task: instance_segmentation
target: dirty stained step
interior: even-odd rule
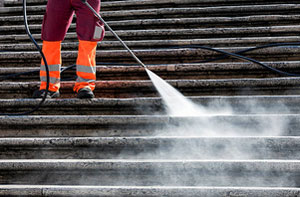
[[[216,63],[212,62],[213,63],[201,63],[169,64],[147,64],[147,68],[163,79],[167,80],[186,79],[184,80],[209,79],[221,79],[244,78],[269,78],[280,77],[283,76],[256,64],[245,62]],[[113,63],[110,65],[96,65],[96,71],[97,79],[100,80],[148,80],[149,78],[144,68],[136,64],[123,64],[118,65]],[[8,67],[4,66],[0,68],[0,78],[1,82],[21,82],[40,81],[39,72],[40,64],[35,67]],[[300,61],[273,61],[269,62],[261,62],[268,66],[279,70],[296,74],[299,72]],[[76,78],[76,68],[74,64],[72,68],[61,73],[61,81],[74,81]],[[73,65],[63,66],[62,69],[72,66]],[[16,75],[23,72],[24,74]]]
[[[126,30],[143,29],[151,27],[151,29],[157,29],[164,28],[168,27],[176,29],[181,29],[189,27],[193,28],[197,27],[200,28],[209,27],[207,28],[218,27],[249,27],[250,21],[252,27],[257,26],[264,26],[267,22],[269,26],[297,25],[299,20],[300,15],[283,15],[278,14],[274,15],[258,15],[250,16],[228,17],[199,17],[169,18],[145,19],[138,19],[117,21],[113,21],[108,20],[107,23],[115,30]],[[4,24],[0,26],[0,34],[4,35],[10,32],[13,34],[24,34],[25,30],[24,24]],[[36,34],[41,32],[41,24],[29,24],[29,27],[32,33]],[[75,22],[70,25],[69,32],[75,32],[76,26]]]
[[[149,186],[153,185],[170,186],[227,186],[231,187],[236,186],[269,187],[299,187],[300,166],[300,162],[296,160],[114,160],[81,160],[77,159],[73,160],[0,160],[0,184],[40,184],[49,185],[53,184],[66,185],[99,185],[103,186],[107,185],[112,186]]]
[[[175,48],[147,49],[132,50],[145,64],[171,64],[186,63],[199,62],[213,58],[220,57],[220,53],[214,52],[207,49],[201,49],[186,47]],[[284,46],[282,47],[275,47],[256,50],[245,53],[245,56],[261,61],[299,61],[300,46]],[[0,54],[0,63],[6,66],[5,67],[17,65],[24,66],[24,64],[30,67],[40,65],[40,54],[37,52],[4,52]],[[98,50],[96,56],[97,64],[125,64],[132,63],[136,64],[136,62],[128,52],[124,50]],[[63,63],[70,66],[76,62],[77,55],[77,51],[63,51],[62,53]],[[235,52],[251,48],[251,46],[247,47],[235,47],[217,48],[229,52]],[[241,61],[236,58],[222,61],[227,61]]]
[[[141,115],[166,114],[166,109],[162,99],[158,97],[141,97],[139,98],[97,98],[89,100],[75,99],[71,98],[67,99],[47,99],[40,109],[33,114],[40,115],[121,115]],[[296,114],[300,114],[300,108],[298,104],[300,101],[300,97],[297,95],[289,95],[259,96],[254,95],[252,96],[199,96],[187,97],[196,104],[203,107],[212,114],[215,114],[225,112],[236,114],[288,114],[292,113]],[[36,106],[40,103],[41,99],[0,99],[0,113],[14,113],[28,111]]]
[[[245,27],[226,27],[198,28],[185,28],[179,29],[173,28],[169,29],[163,28],[158,29],[154,29],[128,30],[119,30],[115,31],[124,41],[129,40],[140,40],[169,39],[185,39],[222,38],[232,38],[233,36],[237,37],[260,37],[291,36],[299,36],[298,34],[300,27],[299,25],[284,25],[280,26],[275,26]],[[1,42],[9,41],[20,42],[29,41],[28,35],[24,33],[18,34],[0,35]],[[71,32],[66,34],[66,40],[78,40],[76,32]],[[104,40],[116,40],[114,36],[107,30]],[[36,34],[32,34],[35,39],[39,41],[41,37],[40,33]]]
[[[299,94],[300,80],[296,77],[282,77],[280,78],[254,78],[232,79],[216,79],[194,80],[165,80],[171,85],[187,96],[197,96],[218,95],[231,96],[236,94],[243,95],[295,95]],[[150,80],[112,80],[110,81],[96,81],[96,87],[95,91],[96,98],[121,98],[144,97],[149,97],[158,96],[158,93]],[[39,86],[39,82],[0,82],[0,91],[2,99],[23,98],[31,98],[33,93]],[[74,82],[62,82],[60,91],[61,93],[61,98],[65,98],[76,97],[76,95],[73,91]]]
[[[275,197],[290,196],[300,196],[300,189],[295,187],[282,187],[278,188],[274,187],[209,187],[175,186],[177,187],[171,186],[71,186],[67,185],[63,186],[53,185],[0,185],[0,196],[8,196],[6,195],[19,196],[21,195],[37,197],[44,196],[63,196],[67,197],[80,196],[86,197],[103,196],[112,196],[110,197],[127,196],[139,197],[142,196],[156,196],[179,197],[184,196],[188,197],[203,196],[210,197],[231,195],[238,196],[271,196]]]
[[[215,16],[242,16],[251,15],[266,14],[270,15],[279,13],[289,15],[293,14],[297,14],[300,9],[300,4],[296,3],[294,4],[290,3],[288,4],[279,4],[257,5],[247,5],[229,6],[207,7],[200,7],[196,6],[192,7],[180,7],[176,8],[172,7],[162,8],[161,7],[152,9],[140,9],[116,11],[101,11],[101,15],[104,19],[108,18],[113,19],[122,19],[151,18],[157,18],[157,16],[163,16],[172,18],[183,17],[193,17],[196,15],[200,17]],[[2,8],[0,14],[6,14],[11,12],[18,11],[21,16],[14,16],[17,18],[13,18],[13,16],[5,16],[1,17],[7,19],[6,23],[10,23],[14,21],[18,22],[22,20],[21,18],[22,12],[20,14],[21,8]],[[41,21],[43,17],[42,13],[45,11],[45,7],[38,6],[34,7],[38,15],[30,15],[35,16],[35,20]],[[31,22],[33,18],[28,17],[29,21]]]
[[[43,185],[0,185],[0,196],[8,196],[6,195],[18,196],[22,195],[38,197],[41,196],[69,196],[67,197],[80,196],[86,197],[95,196],[106,196],[108,195],[114,197],[126,195],[127,196],[134,196],[138,197],[147,195],[152,196],[165,196],[176,197],[185,196],[189,197],[200,196],[205,196],[210,197],[231,195],[238,196],[271,196],[275,197],[290,196],[300,196],[300,189],[295,187],[282,187],[278,188],[274,187],[207,187],[175,186],[177,187],[171,186],[71,186],[67,185],[63,186]]]
[[[195,39],[175,39],[163,40],[159,39],[155,40],[137,40],[125,41],[125,44],[132,49],[147,49],[145,48],[154,49],[168,49],[184,47],[188,47],[191,45],[199,45],[213,47],[247,47],[251,48],[260,46],[264,46],[270,43],[270,48],[277,47],[273,44],[283,43],[286,47],[290,42],[290,46],[297,47],[300,36],[279,36],[277,37],[258,37],[224,38],[217,38]],[[4,44],[0,45],[0,50],[3,52],[8,52],[37,51],[36,47],[32,44],[25,43],[13,44]],[[123,47],[119,41],[107,41],[103,41],[98,43],[98,50],[123,49]],[[67,41],[62,43],[62,51],[78,51],[78,41],[71,42]],[[42,47],[41,42],[38,46]]]
[[[171,136],[158,136],[152,137],[147,136],[143,137],[89,137],[47,138],[43,137],[35,138],[0,138],[0,155],[1,159],[151,159],[173,159],[177,160],[190,159],[213,159],[217,160],[224,159],[234,160],[239,159],[274,159],[295,160],[300,158],[299,147],[300,137],[283,137],[279,136],[261,137],[216,137],[199,137]]]
[[[127,136],[163,135],[192,135],[201,136],[217,134],[221,136],[263,136],[286,135],[299,135],[299,114],[270,114],[228,115],[224,114],[219,114],[203,115],[191,117],[172,117],[164,115],[74,115],[46,115],[24,116],[20,117],[12,116],[0,116],[1,136],[5,137],[37,136]]]

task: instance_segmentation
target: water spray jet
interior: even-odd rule
[[[168,115],[175,116],[202,116],[207,114],[211,115],[208,110],[201,106],[195,104],[174,88],[164,80],[148,69],[147,67],[134,53],[124,42],[112,29],[93,8],[86,0],[81,0],[94,14],[109,30],[117,39],[136,61],[144,68],[155,87],[161,96],[163,100],[167,107]],[[243,56],[237,53],[233,53],[218,49],[208,47],[199,45],[195,45],[183,47],[182,48],[199,49],[207,50],[219,53],[224,55],[227,57],[232,57],[241,60],[250,62],[261,66],[271,70],[278,73],[287,75],[292,76],[300,76],[299,74],[287,73],[268,66],[263,63],[251,58]],[[174,47],[177,48],[181,48],[181,47]]]
[[[173,116],[188,116],[189,114],[198,115],[203,114],[202,110],[200,114],[198,109],[197,111],[198,106],[197,106],[189,100],[186,98],[178,91],[165,81],[147,68],[147,67],[134,53],[126,44],[117,34],[95,10],[87,1],[88,0],[81,0],[108,29],[123,46],[131,55],[145,70],[154,85],[162,97],[164,101],[167,106],[168,114],[172,115]],[[182,110],[178,110],[184,106],[185,110],[183,114],[182,115]]]

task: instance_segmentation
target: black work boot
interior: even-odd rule
[[[77,98],[82,99],[86,99],[93,98],[95,97],[92,90],[91,91],[90,87],[86,87],[82,88],[79,90],[77,94]]]
[[[46,90],[36,90],[35,92],[34,90],[33,97],[34,98],[43,98],[46,92]],[[47,98],[58,98],[60,95],[59,91],[53,92],[55,91],[48,91],[48,93],[46,97]]]

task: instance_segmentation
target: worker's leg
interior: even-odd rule
[[[89,87],[92,91],[95,89],[96,73],[96,64],[95,60],[96,52],[97,42],[86,41],[80,40],[79,43],[78,51],[78,55],[76,64],[77,68],[77,78],[76,83],[74,87],[74,91],[77,92],[81,89],[85,87]]]
[[[60,86],[60,78],[61,58],[61,41],[55,41],[51,42],[47,41],[43,41],[43,49],[42,49],[47,61],[50,73],[50,79],[49,90],[53,92],[55,92],[59,90]],[[46,88],[46,70],[44,61],[42,60],[40,71],[40,78],[41,82],[40,86],[40,90],[45,90]]]
[[[81,2],[81,0],[73,0],[72,4],[76,11],[77,21],[77,33],[79,41],[78,55],[76,65],[77,63],[77,80],[73,91],[77,92],[83,88],[88,88],[93,91],[95,89],[96,71],[96,52],[97,42],[102,40],[104,36],[104,27],[89,9],[88,7]],[[88,0],[88,2],[98,13],[100,9],[100,0]]]
[[[70,0],[48,0],[47,7],[43,22],[42,29],[43,51],[45,55],[49,68],[50,72],[50,82],[49,91],[56,92],[60,87],[60,79],[61,57],[61,42],[64,38],[69,27],[72,21],[72,17],[74,12],[71,5]],[[40,75],[41,81],[40,90],[46,89],[46,71],[43,59],[42,61]]]

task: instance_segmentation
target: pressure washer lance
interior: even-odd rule
[[[133,52],[125,43],[115,32],[102,18],[94,9],[87,1],[88,0],[81,0],[94,14],[109,30],[120,42],[132,56],[138,63],[146,69],[147,69],[146,65],[136,56]]]
[[[283,75],[299,77],[300,75],[292,73],[281,71],[275,68],[273,68],[261,62],[251,58],[240,55],[240,54],[228,52],[220,49],[217,49],[199,45],[192,45],[194,46],[189,45],[191,46],[181,47],[173,47],[176,48],[193,48],[207,50],[223,54],[229,57],[231,57],[245,61],[251,62],[253,63],[261,66]],[[132,51],[121,39],[102,18],[91,6],[87,1],[88,0],[81,0],[94,14],[112,33],[120,42],[127,50],[138,63],[145,68],[147,72],[149,71],[146,66]],[[254,49],[255,51],[255,48],[251,49],[244,50],[246,51],[248,50],[250,51]],[[264,48],[264,47],[265,46],[261,47]],[[244,52],[244,51],[240,51],[243,52]]]

